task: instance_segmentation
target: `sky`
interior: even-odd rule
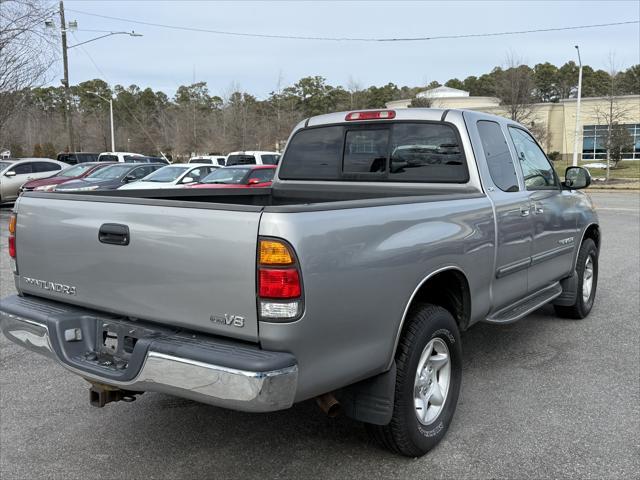
[[[71,84],[101,77],[111,84],[147,86],[173,95],[178,86],[200,81],[206,81],[211,94],[222,96],[234,87],[263,99],[276,89],[280,78],[283,86],[292,84],[302,77],[320,75],[333,85],[381,86],[389,82],[411,86],[487,73],[495,66],[505,65],[508,55],[515,56],[531,66],[547,61],[559,66],[570,60],[578,61],[574,44],[580,46],[583,64],[608,70],[610,53],[614,54],[618,70],[640,62],[640,28],[638,24],[599,28],[480,38],[436,40],[416,42],[358,42],[253,38],[174,30],[87,15],[81,12],[160,24],[239,32],[300,36],[344,37],[415,37],[527,30],[640,20],[640,1],[617,1],[421,2],[362,1],[358,2],[292,2],[127,1],[65,0],[66,20],[78,20],[78,30],[69,37],[69,45],[85,41],[102,34],[87,30],[124,31],[136,30],[143,37],[113,36],[71,49],[68,54]]]

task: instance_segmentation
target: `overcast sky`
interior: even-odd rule
[[[363,87],[391,83],[414,86],[434,80],[444,82],[450,78],[484,74],[504,62],[510,51],[530,65],[546,61],[559,65],[576,58],[574,45],[579,43],[584,64],[607,70],[609,53],[614,52],[620,68],[640,62],[640,32],[638,24],[601,28],[497,37],[385,43],[334,42],[251,38],[172,30],[85,15],[72,10],[155,23],[239,32],[303,36],[351,37],[407,37],[513,31],[638,20],[640,16],[640,1],[545,2],[541,1],[501,2],[476,1],[472,2],[273,2],[111,1],[65,0],[67,20],[77,20],[80,28],[68,41],[72,44],[90,39],[100,34],[81,30],[134,30],[144,37],[113,36],[70,51],[70,77],[73,84],[99,76],[112,84],[147,86],[173,94],[178,86],[196,81],[206,81],[212,94],[223,94],[234,82],[242,89],[264,99],[274,89],[281,74],[284,84],[290,84],[305,76],[318,75],[325,76],[330,84],[346,86],[351,78]]]

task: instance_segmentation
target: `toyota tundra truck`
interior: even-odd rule
[[[421,456],[442,440],[454,414],[462,380],[461,332],[478,322],[508,324],[551,302],[558,316],[580,319],[588,315],[595,301],[601,233],[590,198],[579,190],[590,185],[589,171],[569,166],[562,181],[530,132],[517,122],[481,113],[461,110],[405,109],[334,113],[307,118],[293,129],[270,189],[193,189],[63,193],[25,192],[16,203],[9,228],[9,248],[17,294],[3,299],[0,307],[1,329],[10,340],[47,356],[88,381],[91,405],[100,406],[119,400],[132,400],[144,392],[160,392],[239,411],[271,412],[314,398],[330,416],[339,411],[365,424],[380,444],[401,455]]]

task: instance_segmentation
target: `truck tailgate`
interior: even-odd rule
[[[261,212],[257,206],[233,211],[217,209],[211,204],[201,208],[103,201],[87,201],[68,197],[57,199],[52,195],[40,196],[22,196],[17,209],[17,263],[19,272],[18,287],[23,292],[136,318],[253,341],[258,341],[255,275],[257,233]],[[128,245],[106,243],[99,239],[99,231],[105,223],[129,227]]]

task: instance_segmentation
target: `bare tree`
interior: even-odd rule
[[[514,53],[509,53],[506,58],[505,69],[499,72],[496,84],[497,94],[508,114],[509,118],[519,123],[528,124],[531,120],[533,110],[532,106],[534,102],[533,92],[535,88],[532,70],[519,58]]]
[[[56,12],[52,5],[39,0],[1,0],[0,11],[0,113],[0,142],[4,141],[3,134],[3,127],[23,99],[21,90],[42,84],[47,73],[55,60],[52,36],[45,30],[45,22]]]
[[[606,96],[604,106],[600,105],[594,107],[593,112],[599,125],[607,125],[607,136],[604,145],[606,149],[606,181],[608,182],[610,178],[610,170],[612,159],[614,162],[614,169],[622,155],[617,155],[626,147],[625,142],[625,136],[617,132],[630,113],[628,108],[619,102],[618,96],[619,92],[619,72],[616,62],[614,53],[610,53],[608,61],[609,65],[610,85]],[[619,144],[621,140],[623,144]]]

